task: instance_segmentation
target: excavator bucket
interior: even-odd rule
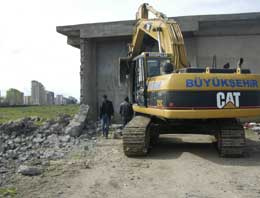
[[[122,84],[126,83],[127,77],[127,76],[129,73],[129,63],[130,61],[128,57],[122,57],[120,58],[119,59],[119,64],[120,68],[119,66],[120,74],[120,84]]]

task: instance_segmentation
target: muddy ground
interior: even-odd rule
[[[159,143],[150,153],[147,157],[139,158],[128,158],[124,156],[122,148],[122,139],[108,139],[98,138],[97,142],[93,141],[87,145],[83,145],[77,150],[71,152],[69,156],[65,159],[57,161],[51,161],[45,172],[40,176],[30,177],[22,176],[17,174],[12,184],[17,188],[17,197],[26,198],[48,198],[52,197],[71,198],[99,198],[103,197],[110,198],[151,198],[155,197],[166,198],[178,197],[195,198],[235,197],[238,198],[250,197],[255,198],[260,197],[260,145],[259,138],[254,132],[247,132],[247,152],[246,157],[235,159],[219,158],[216,150],[212,143],[213,138],[209,136],[181,135],[169,135],[161,136]]]

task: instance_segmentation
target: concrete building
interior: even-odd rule
[[[7,90],[6,95],[6,102],[9,103],[7,104],[12,106],[15,105],[23,105],[24,103],[23,104],[24,100],[23,102],[24,98],[24,93],[19,91],[19,90],[11,88],[12,89]]]
[[[80,103],[90,104],[90,117],[96,120],[103,93],[107,94],[109,99],[113,101],[116,112],[118,112],[119,104],[127,94],[127,88],[125,84],[119,84],[119,73],[118,58],[127,56],[127,43],[130,43],[133,29],[135,21],[119,21],[114,22],[61,26],[57,27],[57,32],[67,36],[67,43],[72,46],[80,49],[81,55],[80,78],[81,76]],[[254,72],[260,72],[260,58],[259,54],[260,48],[260,13],[247,13],[243,14],[208,15],[200,16],[187,16],[174,18],[180,25],[184,38],[189,61],[192,66],[203,67],[212,65],[213,56],[216,55],[218,67],[222,67],[225,63],[229,62],[231,67],[235,67],[237,61],[240,57],[244,57],[244,67],[248,67]]]
[[[48,91],[46,91],[46,104],[49,105],[53,105],[54,103],[55,98],[54,97],[54,92]]]
[[[67,97],[63,97],[62,100],[62,104],[66,105],[67,104],[76,104],[77,103],[77,99],[71,96],[70,95],[67,99]]]
[[[69,104],[69,99],[65,97],[63,97],[62,100],[62,104],[64,105]]]
[[[64,101],[63,97],[64,99],[63,95],[56,95],[55,100],[55,104],[58,105],[62,105]]]
[[[5,98],[4,97],[0,97],[0,105],[4,103],[5,103]]]
[[[32,105],[31,96],[24,96],[24,105]]]
[[[32,81],[31,82],[31,101],[33,105],[45,105],[46,103],[46,98],[45,87],[39,82],[34,80]]]
[[[5,103],[5,98],[1,96],[1,90],[0,93],[0,106],[3,106]]]

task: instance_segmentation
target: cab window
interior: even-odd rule
[[[148,76],[151,77],[160,75],[160,61],[156,59],[149,59],[151,60],[147,60]]]
[[[166,63],[170,63],[170,60],[168,59],[148,59],[147,62],[148,77],[151,77],[160,75],[164,74],[164,73],[162,69],[164,64]]]

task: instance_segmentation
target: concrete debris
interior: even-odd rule
[[[245,129],[250,129],[254,131],[260,131],[260,123],[251,122],[249,123],[245,123],[244,126]]]
[[[7,173],[9,171],[5,168],[0,168],[0,174]]]
[[[37,127],[34,123],[34,121],[29,117],[25,117],[27,118],[20,119],[16,121],[12,121],[5,123],[0,126],[0,131],[2,131],[7,135],[14,137],[14,136],[26,134],[27,135],[33,132]]]
[[[65,130],[65,134],[69,134],[72,137],[77,137],[81,135],[82,131],[82,130],[85,126],[85,124],[87,120],[87,118],[89,107],[90,106],[82,104],[80,105],[80,109],[79,111],[74,117],[66,128]]]
[[[65,143],[69,142],[71,137],[68,135],[64,135],[66,136],[60,136],[59,138],[61,142],[65,142]]]
[[[259,135],[259,140],[260,138],[260,123],[252,122],[248,122],[250,123],[245,123],[244,126],[245,129],[249,129],[253,131]]]
[[[31,166],[24,165],[20,165],[17,172],[23,175],[28,176],[35,176],[39,175],[43,173],[43,169],[41,167]]]
[[[251,129],[253,127],[257,126],[257,123],[253,122],[247,122],[245,123],[244,124],[244,128],[247,129]]]
[[[24,175],[38,175],[42,171],[34,166],[26,166],[23,164],[28,164],[36,159],[41,161],[41,165],[51,160],[57,160],[62,158],[75,147],[75,148],[83,142],[93,141],[92,139],[96,134],[95,123],[87,122],[87,118],[88,106],[84,105],[81,105],[80,112],[73,118],[69,115],[62,114],[55,119],[48,120],[41,125],[35,123],[41,120],[41,118],[35,117],[29,117],[5,123],[0,125],[0,186],[7,182],[9,175],[13,175],[19,167],[19,172]],[[75,122],[81,123],[77,130],[77,134],[72,135],[65,132],[68,131],[68,127],[71,128]]]
[[[122,130],[121,129],[117,129],[117,130],[112,131],[112,138],[115,139],[122,139]]]
[[[91,160],[87,160],[82,163],[82,168],[85,169],[90,169],[92,165],[91,164]]]
[[[255,126],[251,128],[253,131],[260,133],[260,126]]]
[[[112,124],[110,128],[110,130],[112,134],[112,138],[115,139],[122,139],[122,133],[123,125],[121,124]]]

